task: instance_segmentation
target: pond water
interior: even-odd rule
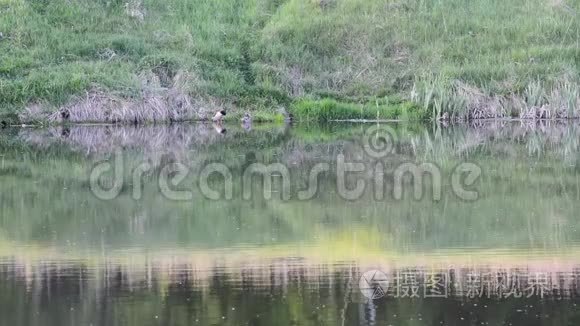
[[[463,325],[580,325],[580,126],[567,123],[491,122],[478,125],[369,124],[216,126],[208,124],[136,127],[106,126],[0,129],[0,325]]]

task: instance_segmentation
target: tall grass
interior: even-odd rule
[[[51,0],[0,0],[0,109],[3,113],[20,112],[25,107],[37,104],[50,112],[96,89],[123,99],[149,99],[151,93],[167,95],[166,89],[172,89],[175,76],[185,73],[190,78],[178,86],[182,94],[236,108],[268,110],[279,105],[288,105],[293,98],[317,98],[329,94],[359,98],[397,94],[410,99],[413,87],[421,83],[421,76],[435,76],[439,88],[449,85],[466,85],[457,92],[438,92],[459,97],[448,101],[439,96],[423,98],[418,104],[426,105],[433,116],[445,113],[475,117],[462,102],[463,89],[474,90],[491,98],[523,97],[529,85],[539,84],[545,93],[577,94],[580,57],[580,1],[522,0],[459,0],[439,1],[417,0],[133,0]],[[575,112],[576,102],[565,107]],[[511,105],[502,105],[511,113]]]
[[[333,121],[356,120],[389,120],[393,119],[420,120],[427,117],[424,111],[419,107],[409,103],[391,103],[383,101],[375,101],[374,105],[342,102],[332,99],[324,99],[319,101],[307,100],[298,101],[292,107],[292,111],[296,118],[301,121],[316,121],[320,122]]]

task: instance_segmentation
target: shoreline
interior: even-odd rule
[[[465,121],[431,120],[382,119],[334,119],[323,122],[311,121],[300,121],[282,122],[275,120],[267,120],[252,122],[257,125],[278,124],[311,124],[340,123],[366,124],[375,123],[436,123],[442,125],[468,125],[476,123],[484,123],[505,122],[509,123],[516,122],[557,122],[572,123],[580,121],[580,118],[543,118],[539,119],[529,118],[484,118]],[[135,127],[162,126],[169,126],[177,124],[222,124],[226,126],[230,125],[234,123],[234,119],[225,119],[223,123],[216,123],[206,119],[187,119],[189,120],[169,121],[146,121],[139,124],[107,122],[88,122],[34,123],[10,124],[2,125],[0,129],[17,128],[38,128],[79,126],[80,127],[134,126]]]

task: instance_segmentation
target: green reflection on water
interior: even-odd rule
[[[549,125],[496,122],[476,127],[391,124],[397,138],[394,154],[378,159],[369,157],[363,148],[365,131],[372,125],[341,125],[256,126],[250,131],[227,125],[227,132],[207,124],[145,127],[81,126],[67,128],[2,130],[0,137],[0,269],[1,307],[18,312],[1,320],[11,324],[120,324],[139,325],[212,323],[219,324],[350,324],[397,323],[422,325],[421,320],[459,324],[464,319],[500,323],[513,320],[513,313],[526,308],[539,324],[575,323],[579,311],[572,300],[561,306],[535,299],[498,303],[492,300],[467,309],[456,300],[386,300],[374,306],[355,298],[358,273],[339,267],[346,262],[361,269],[371,265],[408,267],[447,263],[498,268],[529,267],[531,259],[538,258],[540,269],[577,275],[579,232],[580,190],[579,186],[580,128],[573,124]],[[378,161],[386,165],[385,198],[377,201],[371,187],[358,200],[346,201],[337,192],[337,173],[320,174],[315,198],[300,201],[296,194],[309,183],[309,173],[317,163],[328,163],[334,170],[338,154],[373,167]],[[403,200],[393,198],[393,170],[402,163],[436,163],[443,176],[441,200],[432,200],[430,179],[424,184],[425,194],[419,201],[412,198],[412,183],[407,179]],[[291,200],[279,199],[280,184],[274,182],[274,199],[263,199],[260,179],[254,179],[252,199],[242,199],[242,174],[253,163],[283,163],[291,174]],[[116,199],[105,201],[94,196],[88,179],[93,166],[113,156],[121,148],[124,171],[122,191]],[[214,201],[204,198],[198,187],[198,175],[208,163],[224,163],[234,176],[233,199]],[[450,177],[457,165],[466,161],[481,166],[482,176],[473,187],[480,193],[477,201],[460,200],[452,191]],[[193,191],[192,201],[173,201],[160,194],[159,176],[164,167],[175,162],[186,165],[190,172],[178,188]],[[142,179],[142,198],[134,200],[132,170],[145,161],[153,167]],[[285,270],[270,274],[275,262],[297,260]],[[223,180],[210,178],[212,189],[223,189]],[[362,174],[358,178],[372,184],[376,175]],[[349,178],[346,186],[353,188],[357,178]]]
[[[193,249],[279,245],[292,246],[301,242],[316,245],[320,239],[341,238],[356,230],[367,236],[360,241],[372,242],[373,249],[402,252],[468,248],[529,249],[559,248],[573,246],[580,240],[579,221],[575,213],[580,208],[578,168],[579,131],[576,125],[556,126],[544,129],[505,123],[473,128],[462,126],[445,128],[411,125],[393,125],[399,139],[394,154],[382,159],[387,169],[385,199],[377,201],[373,198],[372,176],[360,177],[369,183],[368,191],[358,200],[346,201],[337,194],[336,173],[326,173],[318,176],[318,192],[314,199],[299,201],[296,193],[308,185],[309,173],[316,163],[328,162],[334,170],[338,153],[353,161],[361,160],[371,167],[378,161],[368,157],[361,146],[366,125],[298,126],[294,128],[264,127],[249,132],[231,127],[226,136],[215,133],[211,127],[203,125],[141,128],[119,127],[75,127],[65,130],[22,130],[5,133],[1,136],[0,201],[2,239],[21,245],[51,246],[68,249],[185,248]],[[266,163],[281,162],[290,169],[292,181],[292,198],[286,202],[277,198],[266,200],[261,196],[261,180],[255,180],[252,200],[242,200],[241,177],[246,168],[253,162]],[[441,201],[432,200],[430,183],[424,184],[425,194],[422,200],[413,200],[411,182],[406,183],[404,200],[393,199],[392,170],[403,162],[434,163],[441,167],[443,178]],[[115,200],[101,201],[92,194],[88,179],[90,169],[97,163],[111,156],[117,147],[122,148],[125,171],[123,191]],[[224,163],[235,175],[233,200],[209,201],[198,190],[198,176],[203,167],[212,162]],[[473,188],[481,194],[479,200],[472,202],[462,201],[451,192],[450,177],[455,166],[462,162],[470,162],[481,166],[483,175]],[[178,188],[193,191],[192,201],[172,201],[161,195],[158,178],[163,167],[178,162],[187,165],[190,173]],[[141,162],[149,162],[154,168],[143,177],[142,198],[134,201],[131,173]],[[211,187],[223,191],[223,180],[210,178]],[[353,188],[355,180],[351,176],[347,185]]]

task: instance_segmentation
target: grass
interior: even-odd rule
[[[580,53],[580,0],[460,0],[438,1],[416,0],[112,0],[0,0],[0,112],[27,120],[41,119],[58,120],[54,112],[65,106],[80,119],[113,121],[172,120],[207,117],[216,107],[226,107],[233,111],[249,111],[273,118],[280,106],[298,108],[300,114],[305,106],[331,108],[341,112],[333,113],[313,108],[308,112],[319,112],[326,117],[351,119],[360,106],[375,107],[374,98],[395,97],[413,101],[423,112],[417,116],[442,117],[446,113],[456,118],[469,119],[504,116],[533,117],[579,117],[578,96]],[[104,112],[87,114],[86,105],[77,110],[78,102],[86,103],[87,93],[108,94],[113,105],[94,105],[94,110]],[[332,104],[325,98],[349,99],[345,105]],[[528,102],[531,88],[540,97]],[[385,109],[385,117],[398,116],[397,112]],[[159,114],[177,107],[179,112]],[[368,116],[376,116],[376,109],[369,110]],[[177,96],[185,101],[173,102]]]
[[[421,108],[409,102],[390,104],[380,104],[378,100],[374,105],[342,102],[332,99],[324,99],[322,100],[302,100],[293,104],[292,111],[296,118],[301,121],[315,121],[319,122],[349,120],[393,120],[397,119],[414,120],[419,120],[428,117]]]

